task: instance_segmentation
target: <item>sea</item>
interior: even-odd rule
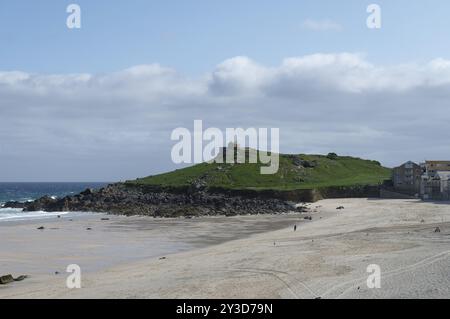
[[[20,209],[1,208],[3,204],[9,201],[19,201],[21,202],[32,201],[47,195],[56,198],[61,198],[70,195],[76,194],[81,192],[88,188],[97,189],[101,188],[107,185],[109,183],[101,182],[95,182],[77,183],[73,182],[61,183],[8,183],[0,182],[0,222],[5,221],[12,221],[32,219],[38,219],[54,217],[56,215],[67,214],[63,212],[56,212],[52,213],[46,212],[24,212]]]

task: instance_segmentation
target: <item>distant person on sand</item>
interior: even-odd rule
[[[294,233],[297,229],[297,225],[294,225]]]

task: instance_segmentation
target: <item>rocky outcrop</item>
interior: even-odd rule
[[[293,203],[306,202],[312,202],[326,198],[361,197],[379,197],[379,186],[365,186],[331,187],[318,189],[300,190],[263,190],[259,191],[247,189],[243,190],[207,187],[199,182],[188,186],[172,188],[128,183],[122,183],[112,184],[99,190],[88,189],[75,196],[69,196],[58,199],[46,196],[35,201],[23,204],[24,211],[47,211],[51,212],[68,211],[81,211],[102,212],[126,215],[144,215],[158,217],[176,217],[183,216],[187,217],[211,215],[222,215],[231,216],[236,215],[281,213],[294,211],[301,212],[310,211],[304,206],[297,206]]]
[[[56,211],[68,211],[68,209],[60,209],[62,208],[60,200],[54,198],[49,196],[45,196],[35,201],[31,202],[29,202],[24,204],[24,211],[47,211],[51,212]]]
[[[318,166],[318,162],[315,160],[310,161],[308,160],[302,159],[302,157],[297,155],[288,155],[287,157],[292,160],[293,165],[303,168],[314,168]]]
[[[25,203],[24,211],[48,211],[52,212],[63,211],[87,211],[129,215],[145,215],[157,217],[199,216],[206,215],[228,215],[281,213],[292,211],[303,211],[302,207],[297,208],[285,200],[273,198],[260,198],[252,196],[241,196],[234,194],[218,193],[212,193],[207,190],[198,187],[178,189],[165,189],[153,186],[146,186],[129,185],[120,183],[110,185],[97,191],[87,190],[75,196],[69,196],[59,199],[54,199],[47,196],[30,203]]]
[[[25,203],[20,202],[16,201],[9,201],[2,205],[1,208],[6,208],[23,209],[25,207]]]

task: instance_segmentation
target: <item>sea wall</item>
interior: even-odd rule
[[[380,191],[380,197],[386,199],[416,199],[416,197],[411,195],[405,194],[382,188]]]

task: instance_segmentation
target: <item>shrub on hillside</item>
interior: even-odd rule
[[[332,160],[336,160],[338,159],[338,155],[335,153],[329,153],[327,156],[328,159]]]

